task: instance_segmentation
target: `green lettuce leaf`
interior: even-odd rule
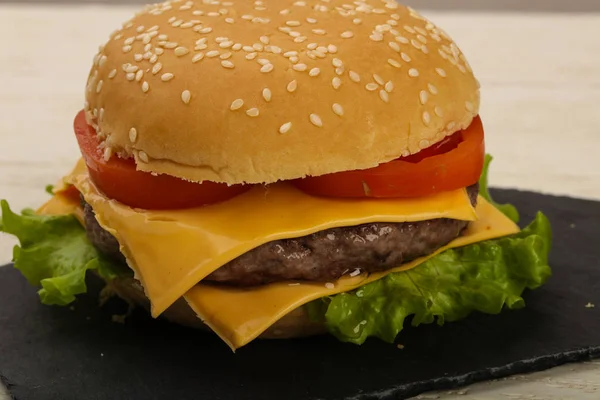
[[[479,194],[496,207],[500,211],[504,214],[510,219],[516,223],[520,222],[519,221],[519,214],[517,209],[513,205],[509,204],[499,204],[494,201],[491,197],[488,187],[488,178],[489,166],[493,158],[490,154],[485,154],[484,167],[480,179],[479,183],[480,187],[479,190]]]
[[[5,200],[0,200],[2,215],[0,222],[0,231],[16,236],[20,242],[20,246],[14,246],[13,255],[14,266],[20,271],[30,284],[41,288],[38,292],[42,303],[50,305],[66,305],[74,301],[76,295],[87,292],[85,277],[87,270],[96,270],[104,279],[112,279],[127,272],[104,258],[88,240],[84,229],[77,219],[72,215],[56,216],[43,216],[37,215],[31,210],[24,210],[20,215],[13,212]]]
[[[497,315],[503,308],[516,309],[525,306],[521,294],[526,288],[534,289],[542,285],[552,274],[547,260],[552,237],[549,221],[543,214],[538,213],[535,220],[526,228],[517,234],[445,251],[412,270],[390,274],[384,278],[349,292],[317,300],[307,305],[311,316],[324,321],[329,331],[342,341],[361,344],[371,335],[392,343],[403,327],[406,318],[413,315],[412,326],[436,322],[441,325],[446,321],[455,321],[463,318],[474,311]]]

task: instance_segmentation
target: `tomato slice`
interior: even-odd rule
[[[310,195],[332,197],[353,197],[396,198],[419,197],[466,187],[476,183],[482,173],[485,151],[483,126],[480,118],[476,117],[468,128],[456,133],[437,144],[411,156],[405,157],[365,170],[348,171],[301,179],[292,182],[297,187]]]
[[[136,165],[134,159],[122,159],[115,155],[109,161],[105,161],[102,150],[98,147],[99,143],[94,129],[86,123],[84,111],[77,113],[74,123],[75,134],[83,157],[87,166],[91,180],[106,196],[132,207],[147,209],[177,209],[188,208],[210,204],[226,200],[238,195],[250,189],[252,185],[230,185],[206,181],[201,183],[190,182],[168,175],[159,175],[155,176],[150,173],[136,170]]]

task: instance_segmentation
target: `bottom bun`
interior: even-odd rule
[[[286,315],[271,326],[258,337],[264,339],[285,339],[310,336],[326,333],[325,324],[312,321],[309,317],[304,307],[299,307]],[[150,302],[144,293],[143,288],[139,282],[132,278],[118,278],[107,282],[110,288],[121,298],[131,304],[140,306],[149,311],[150,309]],[[164,312],[160,315],[165,319],[176,324],[199,329],[212,331],[195,313],[184,299],[180,298]]]

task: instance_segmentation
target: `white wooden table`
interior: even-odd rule
[[[493,185],[596,199],[600,197],[600,14],[489,14],[485,13],[459,14],[425,12],[455,38],[467,55],[482,84],[483,105],[481,113],[486,127],[487,149],[496,157],[490,177]],[[82,105],[85,80],[96,48],[119,23],[128,18],[135,9],[130,6],[21,6],[0,4],[0,34],[3,44],[0,58],[0,198],[9,199],[14,209],[37,206],[45,199],[44,186],[55,181],[70,168],[79,155],[71,125],[75,113]],[[540,373],[480,384],[451,393],[427,394],[420,398],[465,399],[600,399],[600,362],[565,366]],[[10,261],[13,239],[0,235],[0,264]]]

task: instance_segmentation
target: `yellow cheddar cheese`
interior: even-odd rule
[[[414,268],[428,259],[445,250],[516,233],[520,230],[514,223],[480,196],[476,207],[479,219],[471,224],[463,235],[430,255],[402,265],[388,271],[343,278],[336,282],[329,288],[321,283],[303,283],[290,285],[290,283],[276,283],[252,289],[228,288],[200,283],[186,293],[185,298],[197,315],[233,349],[241,347],[253,340],[278,320],[291,311],[315,299],[349,291],[382,278],[390,273],[404,271]]]

